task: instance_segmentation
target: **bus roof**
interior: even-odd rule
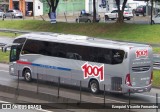
[[[149,45],[143,44],[131,43],[127,42],[123,42],[108,40],[104,39],[96,38],[85,36],[76,35],[66,34],[53,33],[45,32],[40,32],[36,33],[31,33],[22,35],[16,38],[16,39],[19,38],[24,38],[36,40],[40,40],[53,42],[66,43],[81,45],[84,45],[98,47],[105,47],[107,44],[107,49],[109,46],[113,48],[114,45],[114,48],[127,47],[125,48],[136,47],[149,47]]]

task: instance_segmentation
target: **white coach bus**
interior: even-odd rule
[[[142,92],[148,92],[151,90],[152,80],[152,72],[153,68],[152,57],[152,47],[148,45],[141,44],[120,42],[100,39],[83,36],[73,35],[67,34],[45,33],[35,33],[25,34],[18,37],[13,41],[10,52],[10,68],[9,66],[10,75],[24,77],[25,80],[29,82],[33,79],[37,79],[37,75],[38,73],[40,80],[53,81],[57,82],[57,78],[54,77],[60,77],[60,83],[78,86],[80,85],[80,81],[82,81],[82,86],[90,89],[92,93],[96,93],[100,90],[103,90],[105,84],[106,91],[118,93],[128,93],[129,91],[133,93]]]

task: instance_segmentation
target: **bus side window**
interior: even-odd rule
[[[57,53],[57,56],[62,58],[66,58],[66,54],[64,52],[60,51]]]
[[[105,58],[105,63],[107,64],[111,64],[112,62],[111,55],[109,54],[104,56]]]
[[[118,64],[122,63],[124,58],[124,53],[125,55],[124,51],[120,50],[112,50],[112,64]]]
[[[79,60],[82,60],[82,56],[80,56],[80,55],[76,53],[72,53],[68,52],[66,56],[66,58]]]
[[[97,61],[100,63],[104,63],[105,62],[105,58],[103,56],[99,56]]]

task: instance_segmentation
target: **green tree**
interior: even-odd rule
[[[93,23],[97,22],[96,21],[96,4],[95,0],[93,0]]]
[[[121,10],[120,7],[121,0],[115,0],[118,10],[118,17],[116,22],[119,23],[124,23],[123,15],[124,9],[128,0],[124,0],[122,6]]]
[[[60,0],[46,0],[49,6],[49,13],[48,14],[50,19],[52,20],[51,16],[52,16],[53,13],[56,19],[56,11],[59,1]]]

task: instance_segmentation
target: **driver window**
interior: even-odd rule
[[[17,56],[16,57],[16,52],[17,52],[15,48],[14,47],[11,51],[11,61],[15,61]]]

